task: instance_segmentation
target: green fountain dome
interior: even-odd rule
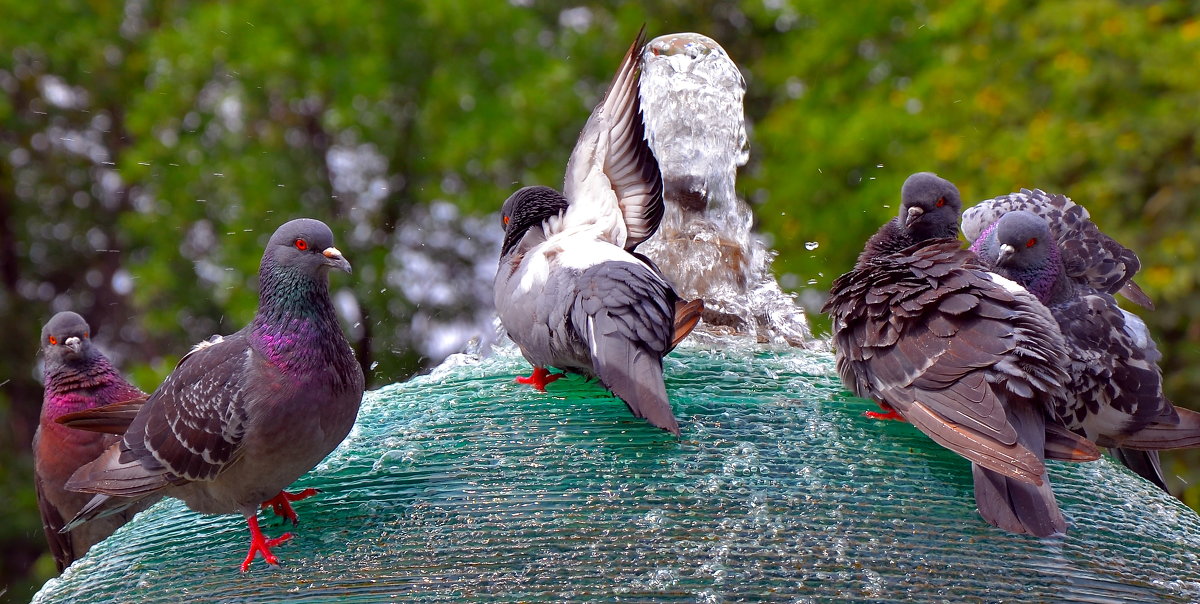
[[[969,464],[908,425],[864,418],[874,404],[844,392],[828,353],[747,344],[713,349],[686,344],[665,360],[667,387],[684,432],[679,440],[638,420],[596,383],[573,377],[555,382],[544,395],[512,381],[527,366],[511,348],[484,359],[457,355],[430,374],[368,393],[352,436],[295,487],[317,487],[323,493],[297,504],[296,538],[276,550],[284,566],[272,568],[258,560],[246,575],[237,570],[246,545],[240,516],[200,516],[169,499],[144,512],[39,591],[34,602],[333,601],[723,601],[777,599],[867,600],[1200,601],[1200,516],[1108,460],[1083,464],[1049,463],[1052,481],[1070,528],[1063,539],[1040,539],[1004,533],[986,524],[974,510]],[[284,531],[271,519],[268,535]]]

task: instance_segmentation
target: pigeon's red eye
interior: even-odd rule
[[[49,336],[48,340],[51,345],[56,345],[59,343],[58,342],[57,338],[53,336]]]
[[[945,205],[946,201],[945,197],[941,197],[937,200],[936,205],[938,207],[942,207]]]
[[[309,246],[306,240],[302,238],[295,239],[294,245],[297,249],[303,251],[307,250]]]
[[[1030,238],[1026,243],[1026,248],[1030,248],[1034,247],[1037,243],[1038,242],[1037,238]]]
[[[509,216],[505,216],[502,218],[503,226],[507,226],[508,225],[510,221],[510,217]]]

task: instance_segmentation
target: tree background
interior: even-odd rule
[[[467,0],[368,2],[264,2],[0,0],[0,234],[0,309],[9,338],[0,358],[0,556],[0,597],[23,602],[53,572],[36,511],[29,446],[42,400],[37,338],[42,324],[57,310],[75,309],[91,322],[99,344],[143,389],[152,390],[192,342],[241,327],[254,311],[256,270],[266,238],[282,221],[305,214],[329,222],[356,273],[332,278],[337,304],[374,388],[409,376],[473,341],[487,344],[490,321],[490,279],[499,238],[498,206],[518,185],[559,183],[574,139],[636,30],[645,22],[650,35],[696,30],[719,40],[747,76],[752,156],[739,181],[739,192],[753,203],[759,230],[780,254],[774,269],[809,308],[818,307],[833,278],[849,268],[867,236],[896,211],[900,184],[911,171],[933,170],[957,183],[967,203],[1028,186],[1065,193],[1087,206],[1101,227],[1141,255],[1139,282],[1159,307],[1146,318],[1161,347],[1167,394],[1178,404],[1200,409],[1199,325],[1200,141],[1200,3],[1085,0],[1044,3],[997,0],[872,2],[868,11],[831,0],[780,0],[557,3],[526,0],[484,4]],[[1200,508],[1197,453],[1166,455],[1171,486],[1192,508]],[[828,332],[827,322],[813,312],[817,332]]]

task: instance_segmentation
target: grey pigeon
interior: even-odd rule
[[[916,173],[903,183],[900,213],[869,239],[854,269],[836,279],[824,311],[832,317],[838,373],[856,395],[868,397],[893,410],[937,442],[971,461],[978,509],[985,521],[1010,532],[1047,536],[1065,533],[1066,524],[1055,500],[1043,460],[1050,450],[1057,457],[1079,460],[1096,459],[1096,447],[1055,425],[1052,406],[1067,380],[1064,342],[1046,308],[1024,289],[984,269],[956,237],[961,199],[955,185],[931,173]],[[1058,450],[1062,441],[1075,443]]]
[[[1145,308],[1153,308],[1153,302],[1132,279],[1140,267],[1140,261],[1133,251],[1123,246],[1104,233],[1094,224],[1087,209],[1061,194],[1051,194],[1039,189],[1021,189],[1021,191],[983,201],[964,211],[962,218],[962,230],[968,241],[977,241],[981,233],[1007,212],[1021,210],[1039,215],[1052,225],[1061,250],[1064,267],[1068,276],[1073,280],[1087,283],[1093,289],[1115,295],[1119,292],[1128,299]]]
[[[75,471],[101,454],[117,438],[97,433],[71,429],[56,422],[59,418],[68,414],[111,404],[144,400],[146,394],[126,381],[93,343],[91,327],[80,315],[70,311],[57,313],[44,326],[41,333],[44,393],[39,424],[33,440],[37,500],[47,540],[59,572],[81,557],[95,544],[106,538],[131,518],[138,509],[125,510],[70,533],[60,532],[64,525],[91,499],[90,495],[67,490],[63,486]]]
[[[295,521],[289,502],[315,492],[289,493],[282,490],[318,463],[342,441],[354,423],[364,389],[364,375],[339,326],[328,291],[328,270],[351,271],[351,266],[333,244],[333,234],[323,222],[299,218],[281,225],[270,239],[261,261],[259,307],[251,323],[236,333],[202,343],[191,350],[133,417],[120,441],[73,475],[67,488],[98,494],[69,525],[68,529],[148,497],[164,495],[181,499],[193,510],[207,514],[242,513],[251,533],[251,546],[241,568],[245,571],[259,552],[270,565],[279,563],[270,548],[292,537],[265,538],[258,526],[256,510],[267,505]]]
[[[677,435],[680,428],[669,404],[662,373],[662,358],[699,321],[700,301],[682,302],[654,264],[633,250],[656,231],[663,212],[662,183],[657,162],[646,142],[638,94],[639,67],[636,52],[644,42],[644,33],[638,33],[606,93],[582,130],[567,166],[563,193],[538,185],[517,190],[503,204],[502,217],[506,230],[494,288],[495,304],[502,323],[527,360],[534,365],[534,375],[520,379],[541,389],[556,377],[546,370],[547,366],[595,377],[626,404],[634,415]]]
[[[1113,456],[1166,492],[1167,488],[1155,450],[1200,445],[1200,415],[1175,407],[1164,397],[1158,360],[1162,358],[1144,323],[1138,317],[1120,308],[1111,294],[1093,287],[1090,280],[1081,276],[1071,278],[1063,263],[1064,253],[1048,222],[1036,213],[1018,210],[1005,213],[994,224],[983,230],[971,247],[991,269],[1024,286],[1048,307],[1066,341],[1070,376],[1068,387],[1073,396],[1057,400],[1064,405],[1056,414],[1074,431],[1101,445],[1117,447]]]

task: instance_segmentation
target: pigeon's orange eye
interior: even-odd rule
[[[53,336],[49,336],[48,340],[51,345],[56,345],[59,343],[58,342],[57,338]]]
[[[306,240],[302,238],[295,239],[294,245],[297,249],[303,251],[307,250],[309,246]]]
[[[945,205],[946,201],[945,197],[941,197],[937,200],[936,205],[938,207],[942,207]]]
[[[502,219],[503,225],[506,226],[508,225],[510,221],[510,217],[505,215]]]
[[[1037,243],[1038,242],[1037,238],[1030,238],[1026,243],[1026,248],[1030,248],[1034,247]]]

